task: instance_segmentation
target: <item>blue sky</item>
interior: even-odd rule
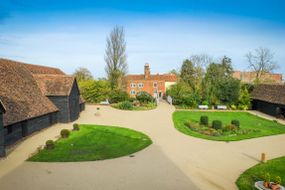
[[[105,64],[104,59],[105,41],[108,34],[115,25],[124,26],[126,33],[129,73],[141,73],[145,62],[150,62],[152,73],[167,72],[172,69],[176,69],[180,67],[182,61],[193,54],[207,53],[217,59],[225,55],[231,57],[235,70],[248,70],[248,64],[244,56],[249,51],[259,47],[268,47],[275,53],[275,59],[281,68],[275,71],[285,74],[285,53],[285,10],[285,1],[281,0],[266,0],[253,1],[247,0],[233,1],[203,0],[199,1],[187,0],[167,1],[169,0],[139,1],[118,1],[112,0],[106,1],[44,0],[1,0],[0,5],[0,57],[8,58],[31,63],[59,67],[67,73],[71,73],[77,68],[82,66],[89,68],[95,77],[105,77],[104,68]]]

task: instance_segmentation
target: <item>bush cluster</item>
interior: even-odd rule
[[[117,107],[120,109],[125,110],[132,110],[133,108],[133,104],[131,102],[127,101],[123,101],[123,102],[118,103]]]
[[[50,150],[54,149],[55,145],[53,140],[47,140],[46,142],[45,149]]]
[[[240,123],[239,120],[233,120],[232,119],[231,124],[237,127],[240,127]]]
[[[70,134],[70,131],[67,129],[62,129],[60,133],[61,137],[64,138],[68,138]]]
[[[148,93],[144,91],[139,92],[137,93],[136,98],[140,103],[144,103],[145,104],[151,102],[155,101],[154,100],[154,98]]]
[[[200,119],[200,124],[203,125],[207,126],[208,124],[208,116],[201,116]]]
[[[219,120],[213,120],[212,123],[212,128],[216,129],[217,130],[223,129],[222,128],[222,122]]]
[[[79,131],[80,130],[79,126],[80,125],[76,123],[74,124],[73,125],[73,131]]]
[[[110,92],[109,97],[109,102],[112,103],[116,103],[120,102],[127,101],[129,100],[129,96],[127,92],[120,90],[114,90]]]

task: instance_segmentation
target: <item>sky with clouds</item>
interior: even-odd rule
[[[285,73],[285,13],[284,9],[285,5],[284,0],[262,0],[256,1],[242,0],[238,1],[218,0],[183,0],[171,1],[167,0],[139,1],[135,0],[131,1],[123,0],[119,1],[111,0],[99,1],[83,0],[79,1],[73,0],[1,0],[0,5],[0,57],[36,64],[58,67],[69,74],[79,67],[87,67],[95,77],[105,77],[104,69],[105,65],[104,56],[106,38],[115,25],[124,26],[126,34],[129,73],[142,73],[144,63],[149,62],[153,73],[162,73],[179,68],[183,60],[194,54],[206,53],[218,59],[225,55],[232,59],[233,65],[236,70],[248,70],[248,64],[244,56],[249,51],[261,47],[270,48],[275,54],[275,60],[280,67],[275,72]]]

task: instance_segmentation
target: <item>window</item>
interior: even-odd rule
[[[134,88],[136,87],[136,83],[131,83],[131,87]]]
[[[143,88],[144,87],[144,83],[139,83],[138,86],[139,88]]]
[[[156,88],[157,88],[157,82],[153,82],[153,87]]]
[[[136,91],[135,90],[131,90],[130,93],[131,95],[135,95],[136,93]]]

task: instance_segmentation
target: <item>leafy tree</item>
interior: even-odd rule
[[[77,80],[78,81],[83,81],[92,80],[93,78],[92,74],[91,73],[87,68],[81,67],[77,69],[76,70],[73,74],[73,75]]]
[[[118,89],[114,89],[110,92],[109,97],[109,99],[110,103],[115,103],[127,101],[129,100],[129,96],[128,93],[122,90]]]
[[[249,64],[249,68],[251,68],[256,74],[256,82],[258,82],[261,78],[263,74],[272,72],[274,70],[278,68],[278,66],[276,62],[274,60],[274,53],[272,53],[270,49],[261,47],[257,49],[256,48],[253,54],[251,51],[249,52],[245,55],[247,59]]]
[[[124,75],[126,74],[128,65],[127,64],[126,45],[124,28],[116,26],[112,31],[107,39],[107,43],[105,53],[105,59],[106,65],[105,70],[107,74],[108,78],[109,82],[110,80],[111,89],[115,89],[117,88],[122,89],[124,83],[123,78],[124,80]]]
[[[200,101],[200,97],[198,93],[192,90],[190,86],[187,84],[183,82],[180,82],[176,84],[171,86],[167,91],[167,95],[171,96],[173,99],[173,104],[176,105],[184,105],[190,107],[196,107]]]
[[[248,90],[247,86],[242,86],[240,90],[240,92],[238,100],[238,108],[244,110],[250,109],[251,105],[251,96]]]
[[[236,101],[237,101],[238,97],[239,89],[239,81],[232,78],[233,69],[231,65],[231,61],[228,57],[224,57],[221,62],[220,64],[215,63],[211,63],[208,67],[204,78],[202,82],[203,90],[203,99],[207,100],[210,104],[215,105],[221,103],[232,103]]]
[[[87,102],[92,103],[98,103],[102,101],[107,99],[111,90],[109,82],[106,80],[89,80],[87,81],[80,81],[79,84],[78,82],[81,93],[81,94]]]

